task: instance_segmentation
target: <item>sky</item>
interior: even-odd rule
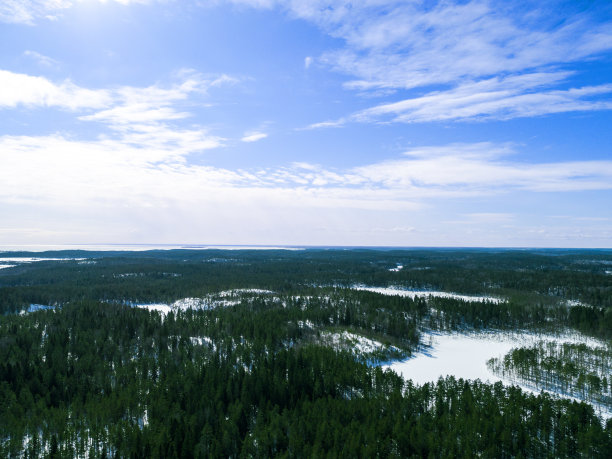
[[[0,5],[0,246],[50,244],[194,244],[347,246],[612,247],[612,4],[607,0],[472,1],[314,0],[1,0]]]

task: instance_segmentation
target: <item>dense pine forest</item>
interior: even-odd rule
[[[612,250],[422,250],[310,249],[306,250],[179,250],[134,252],[61,251],[32,254],[25,252],[0,253],[0,292],[0,457],[141,457],[178,458],[201,457],[612,457],[612,420],[596,411],[594,403],[609,406],[612,386]],[[500,333],[519,330],[543,337],[570,331],[602,345],[545,343],[516,349],[488,366],[505,381],[493,383],[448,377],[420,385],[380,367],[381,362],[413,358],[427,348],[424,333]],[[386,287],[415,293],[405,296],[369,291],[363,287]],[[513,384],[530,383],[530,392]]]
[[[609,347],[591,347],[584,344],[577,344],[549,342],[545,343],[540,341],[537,345],[531,347],[514,349],[502,359],[492,359],[487,363],[494,372],[508,378],[515,378],[532,383],[536,386],[594,402],[612,409],[612,351]]]

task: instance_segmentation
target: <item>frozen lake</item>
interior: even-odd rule
[[[514,340],[494,338],[490,335],[430,334],[422,336],[423,343],[432,346],[422,350],[407,360],[394,362],[382,366],[395,371],[406,379],[412,379],[414,383],[421,384],[437,381],[441,377],[452,375],[457,378],[472,379],[494,382],[501,380],[487,369],[486,363],[490,358],[502,356],[519,344]]]
[[[575,333],[565,333],[558,336],[550,335],[540,335],[529,333],[516,333],[446,334],[423,333],[421,337],[423,348],[408,359],[400,361],[387,362],[380,366],[384,369],[390,369],[401,375],[406,380],[410,379],[416,384],[435,382],[441,377],[450,376],[457,378],[486,381],[492,383],[500,381],[506,384],[511,383],[492,373],[487,367],[486,363],[490,358],[502,357],[513,348],[529,346],[540,341],[550,341],[578,343],[584,343],[591,346],[603,346],[604,342]],[[523,390],[534,392],[534,388],[519,384]],[[612,416],[610,412],[599,413],[607,418]]]

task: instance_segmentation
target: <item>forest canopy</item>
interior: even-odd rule
[[[525,330],[538,334],[570,329],[609,343],[612,336],[612,251],[375,250],[310,250],[235,251],[51,252],[35,256],[64,260],[26,261],[30,253],[4,253],[14,266],[0,271],[0,457],[161,457],[380,456],[605,457],[612,456],[612,421],[601,418],[590,404],[556,397],[546,392],[532,394],[512,385],[448,377],[422,386],[378,366],[381,360],[408,358],[423,349],[423,332],[478,333],[484,331]],[[593,350],[544,344],[514,351],[504,360],[489,363],[498,372],[559,385],[573,394],[585,386],[593,399],[608,400],[612,379],[603,377],[611,364],[610,347]],[[383,295],[357,286],[390,287],[416,292],[420,295]],[[599,364],[597,388],[590,368]],[[455,296],[429,295],[425,292],[455,292]],[[572,389],[582,373],[583,386]]]

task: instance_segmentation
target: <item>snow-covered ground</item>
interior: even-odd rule
[[[212,340],[209,337],[203,336],[199,337],[190,337],[192,344],[197,345],[201,345],[208,344],[212,345],[213,344]]]
[[[407,379],[411,379],[415,384],[423,384],[429,382],[436,382],[440,377],[451,376],[458,378],[486,381],[493,383],[499,381],[508,384],[516,384],[498,377],[488,369],[486,363],[489,359],[502,357],[513,348],[529,346],[540,341],[550,341],[576,343],[584,343],[590,346],[601,346],[603,342],[580,334],[567,332],[559,335],[539,335],[531,333],[521,332],[508,334],[503,333],[461,334],[443,334],[425,333],[421,335],[422,349],[407,360],[388,362],[382,365],[382,369],[391,369]],[[525,391],[534,392],[534,388],[527,385],[519,384]],[[612,417],[612,413],[606,412],[600,412],[605,417]]]
[[[402,270],[403,269],[403,265],[399,264],[397,264],[395,268],[391,268],[387,271],[394,272],[398,272]]]
[[[192,297],[180,299],[172,303],[171,307],[177,309],[183,310],[188,309],[213,309],[219,307],[226,307],[240,304],[242,297],[251,295],[270,294],[274,292],[268,290],[256,289],[234,289],[207,295],[203,297]]]
[[[321,332],[321,341],[325,344],[333,346],[335,348],[340,348],[348,350],[357,355],[364,356],[377,352],[394,352],[401,353],[400,349],[394,346],[389,346],[382,343],[348,331],[343,331],[342,333],[336,332]]]
[[[252,289],[245,288],[237,289],[222,291],[216,294],[217,296],[222,297],[234,296],[244,294],[270,294],[275,293],[269,290],[250,288]]]
[[[498,304],[506,301],[505,299],[501,298],[486,296],[479,296],[463,295],[449,292],[435,291],[423,291],[409,290],[393,287],[373,287],[362,285],[355,285],[351,287],[356,290],[363,290],[393,296],[400,296],[412,298],[412,299],[420,297],[432,297],[451,298],[464,301],[481,302],[488,302]]]
[[[19,315],[24,315],[30,313],[40,310],[51,310],[55,308],[55,306],[36,304],[30,304],[30,305],[27,310],[22,310]]]
[[[159,312],[164,318],[172,309],[170,305],[165,304],[160,304],[157,303],[153,304],[132,304],[130,305],[137,308],[146,309],[150,311],[155,311]]]
[[[213,309],[219,307],[223,307],[232,306],[240,303],[239,299],[222,300],[210,298],[184,298],[176,301],[170,306],[173,308],[182,310],[191,309]]]
[[[568,307],[583,306],[585,304],[578,300],[566,300],[566,304]]]
[[[315,327],[314,323],[310,320],[302,321],[301,320],[297,322],[299,328],[305,328],[314,329]]]
[[[145,309],[159,311],[164,317],[172,310],[201,309],[212,309],[220,307],[226,307],[240,304],[242,297],[251,295],[268,294],[273,293],[272,291],[259,289],[234,289],[207,295],[203,297],[190,297],[177,300],[171,304],[159,303],[148,304],[134,303],[126,303],[131,306]]]

